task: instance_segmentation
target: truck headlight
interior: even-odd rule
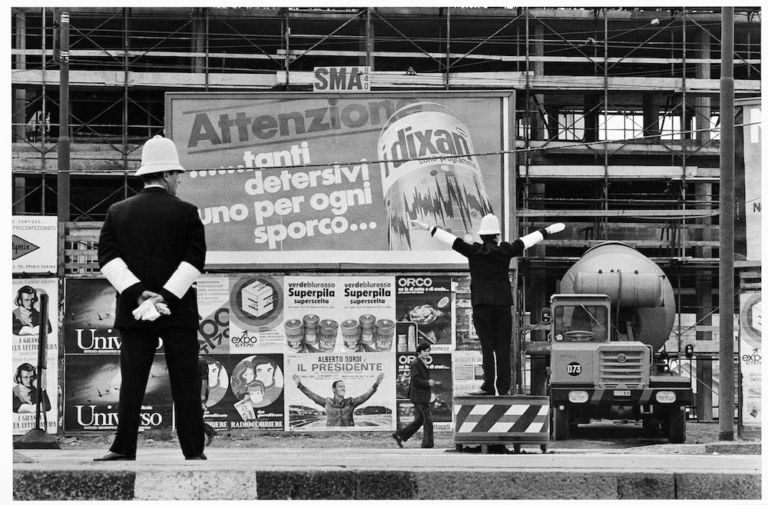
[[[660,403],[674,403],[676,399],[676,394],[671,391],[660,391],[656,393],[656,400]]]
[[[570,391],[568,394],[568,398],[571,403],[587,403],[589,396],[586,391]]]

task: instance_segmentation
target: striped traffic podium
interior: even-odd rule
[[[454,440],[457,450],[461,451],[464,445],[480,445],[482,453],[488,453],[488,445],[503,445],[512,444],[515,453],[519,453],[521,444],[539,444],[542,452],[546,452],[549,435],[549,398],[544,396],[509,395],[507,396],[457,396],[453,398],[454,420]]]

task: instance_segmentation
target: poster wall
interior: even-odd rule
[[[12,372],[9,378],[12,391],[12,431],[14,435],[23,435],[35,426],[36,412],[39,405],[41,411],[41,428],[54,435],[57,431],[59,394],[58,381],[58,352],[59,348],[58,327],[58,280],[54,278],[26,278],[12,280],[13,299],[11,340]],[[47,328],[45,354],[45,370],[38,370],[39,333],[41,325]],[[46,321],[42,321],[41,316],[40,298],[42,294],[47,294],[49,315]],[[38,383],[42,386],[43,394],[39,395],[37,391]]]
[[[504,118],[513,116],[514,95],[510,93],[371,93],[340,96],[315,93],[274,94],[174,93],[166,94],[166,121],[169,135],[178,147],[181,164],[187,169],[178,196],[198,206],[209,243],[208,265],[315,263],[458,263],[462,258],[422,230],[413,229],[408,220],[415,219],[440,225],[462,238],[475,232],[483,215],[492,212],[504,217],[502,202],[506,158],[501,154],[512,138]]]
[[[286,355],[286,423],[290,431],[392,431],[395,426],[395,353],[376,353],[332,354],[315,353]]]

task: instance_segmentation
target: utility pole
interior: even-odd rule
[[[733,56],[734,46],[734,7],[723,7],[722,14],[720,101],[721,131],[719,208],[720,206],[719,297],[720,312],[719,331],[720,335],[719,346],[720,377],[719,398],[719,439],[725,441],[734,440],[734,376],[733,347],[734,281],[734,180],[735,152]]]
[[[59,56],[60,68],[59,125],[58,150],[57,195],[57,212],[60,236],[63,236],[65,223],[70,220],[69,208],[70,204],[70,148],[69,125],[69,38],[70,19],[68,11],[62,10],[60,14],[60,39]],[[59,275],[63,275],[63,261],[59,260]]]

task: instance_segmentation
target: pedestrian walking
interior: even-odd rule
[[[414,220],[410,221],[415,227],[425,230],[429,230],[434,238],[449,245],[456,251],[468,259],[470,274],[470,285],[473,323],[480,341],[482,355],[483,383],[479,391],[471,392],[476,395],[505,395],[510,393],[511,377],[511,366],[510,351],[511,346],[513,294],[509,278],[509,266],[512,258],[520,255],[527,249],[543,240],[549,235],[563,230],[565,226],[559,222],[521,237],[510,243],[505,241],[499,242],[500,228],[498,218],[491,213],[483,217],[478,233],[482,240],[482,244],[476,242],[471,244],[445,230]]]
[[[413,403],[415,414],[414,420],[402,429],[395,432],[392,436],[398,445],[402,448],[402,442],[407,441],[423,425],[423,432],[421,448],[434,448],[433,422],[429,404],[431,397],[431,386],[440,385],[439,381],[431,379],[427,362],[431,348],[429,343],[420,343],[416,349],[416,356],[410,364],[410,382],[408,396]]]
[[[115,324],[121,335],[120,360],[121,377],[117,432],[108,453],[94,461],[135,460],[141,406],[156,349],[161,337],[169,374],[179,442],[186,459],[197,460],[206,459],[204,452],[203,414],[200,400],[201,386],[197,333],[199,317],[195,291],[190,288],[203,269],[206,251],[204,228],[195,206],[176,197],[179,173],[186,171],[179,163],[177,150],[171,139],[155,136],[143,145],[141,165],[136,174],[143,178],[144,188],[140,193],[110,207],[99,237],[98,258],[101,271],[118,293]]]

